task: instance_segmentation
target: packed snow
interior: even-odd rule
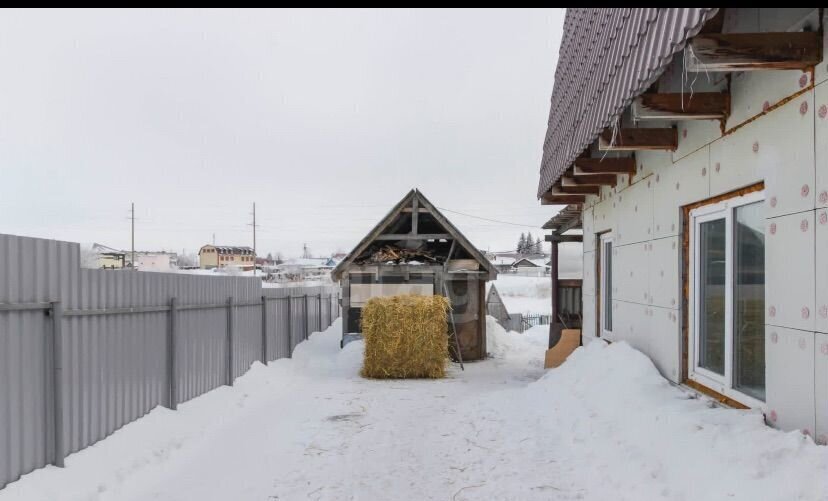
[[[178,412],[159,408],[92,447],[67,457],[65,469],[49,467],[34,472],[0,490],[0,500],[174,500],[439,499],[725,500],[828,500],[828,450],[798,432],[782,433],[764,425],[761,413],[721,408],[665,381],[646,357],[625,343],[606,344],[599,340],[577,350],[562,367],[544,372],[542,359],[546,343],[546,327],[538,327],[521,334],[503,331],[491,318],[487,322],[490,359],[467,364],[464,372],[454,365],[444,380],[365,380],[358,375],[363,347],[361,340],[339,349],[340,322],[298,346],[293,358],[255,366],[232,387],[222,387],[179,406]]]

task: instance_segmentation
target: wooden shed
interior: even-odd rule
[[[412,189],[349,254],[332,271],[333,280],[341,282],[342,292],[343,342],[346,336],[360,333],[361,308],[372,297],[409,293],[448,296],[453,308],[452,315],[463,361],[480,360],[486,357],[485,282],[496,277],[497,271],[484,255],[417,189]]]

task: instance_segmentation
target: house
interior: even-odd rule
[[[828,69],[822,55],[825,44],[822,8],[723,8],[579,9],[567,11],[537,192],[543,204],[566,206],[548,225],[553,246],[552,281],[556,280],[557,244],[583,240],[583,344],[599,339],[627,342],[650,357],[665,378],[707,394],[730,406],[761,409],[770,425],[786,430],[800,429],[822,443],[828,442],[828,252],[828,134]]]
[[[255,261],[255,253],[251,247],[243,246],[217,246],[208,244],[201,247],[199,251],[199,264],[201,269],[209,269],[231,267],[248,268],[253,269]]]
[[[417,189],[409,192],[357,245],[332,271],[332,278],[342,284],[343,343],[349,334],[361,332],[360,321],[361,309],[371,297],[405,294],[440,295],[447,296],[452,304],[450,332],[455,332],[462,360],[479,360],[486,357],[486,336],[485,283],[497,277],[497,270],[481,252]],[[450,342],[450,347],[456,356],[454,346]]]
[[[126,267],[126,252],[122,251],[97,243],[93,243],[92,248],[94,263],[89,263],[84,266],[106,269],[122,269]]]
[[[512,268],[516,261],[515,257],[499,255],[495,255],[489,259],[490,261],[495,267],[499,273],[506,273],[512,271]]]
[[[517,260],[513,263],[512,267],[516,274],[524,276],[543,276],[549,273],[550,267],[547,263],[549,261],[544,258],[534,258],[524,257]]]
[[[290,258],[275,266],[274,281],[295,281],[318,280],[329,275],[331,270],[335,267],[335,262],[330,258]]]
[[[140,271],[168,272],[177,269],[177,253],[161,252],[136,252],[135,261],[135,268]]]

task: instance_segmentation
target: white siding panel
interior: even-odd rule
[[[711,181],[711,197],[765,180],[769,217],[793,213],[813,208],[814,199],[813,94],[809,92],[767,115],[767,119],[758,120],[747,125],[711,145],[711,163],[713,170]]]
[[[644,241],[651,238],[653,217],[652,200],[652,192],[647,181],[641,181],[626,189],[617,195],[617,202],[616,206],[619,210],[617,224],[618,229],[617,236],[618,244],[623,245]]]
[[[824,209],[816,210],[815,219],[815,272],[815,289],[816,293],[814,318],[815,318],[815,331],[828,333],[828,210]]]
[[[594,296],[596,293],[596,289],[595,252],[584,252],[583,257],[582,294]]]
[[[815,427],[814,360],[814,339],[815,333],[779,327],[769,327],[766,332],[766,397],[768,421],[775,427],[785,430],[801,429],[813,434]]]
[[[596,297],[585,293],[582,296],[582,336],[584,345],[588,344],[588,341],[596,336]]]
[[[593,218],[594,216],[594,209],[590,207],[590,208],[583,210],[582,214],[583,240],[583,249],[586,251],[590,251],[595,249],[595,234]]]
[[[814,274],[814,211],[767,219],[765,236],[766,248],[766,323],[774,325],[811,331],[815,329],[814,292],[815,285]]]
[[[828,207],[828,84],[816,86],[814,94],[815,160],[816,171],[815,190],[815,203],[817,207]]]
[[[815,395],[816,417],[816,431],[814,436],[817,441],[823,445],[828,445],[828,334],[817,333],[815,336]]]
[[[678,237],[670,237],[651,241],[648,245],[650,246],[648,262],[649,268],[649,304],[667,308],[678,308],[680,293],[679,286],[679,246]]]
[[[654,212],[654,238],[659,238],[678,234],[680,230],[680,219],[682,206],[709,198],[710,186],[709,148],[706,147],[673,164],[657,170],[655,175],[650,179],[653,188]]]
[[[689,120],[677,122],[677,125],[679,141],[677,150],[672,153],[673,161],[677,161],[709,144],[711,142],[721,137],[721,125],[719,120]]]
[[[649,271],[648,260],[649,252],[648,247],[649,243],[638,243],[616,247],[617,252],[614,256],[613,271],[614,298],[627,301],[645,304],[649,297]]]
[[[650,328],[648,344],[648,354],[664,377],[674,382],[679,382],[680,376],[679,372],[680,336],[678,310],[665,308],[650,307]]]
[[[598,233],[606,231],[613,231],[615,228],[615,223],[616,213],[613,206],[615,196],[601,202],[595,205],[593,209],[594,213],[593,222],[594,226],[593,227],[594,233]]]

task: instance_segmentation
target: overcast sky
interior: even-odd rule
[[[215,238],[219,245],[252,245],[251,208],[257,202],[258,251],[298,255],[305,242],[317,256],[351,248],[410,189],[417,186],[437,206],[482,217],[540,227],[555,211],[539,205],[535,193],[564,12],[560,10],[440,11],[379,10],[361,11],[4,11],[0,19],[0,232],[130,247],[129,205],[136,203],[136,247],[140,250],[194,250]],[[521,231],[541,231],[445,213],[479,247],[498,251],[513,247]]]

